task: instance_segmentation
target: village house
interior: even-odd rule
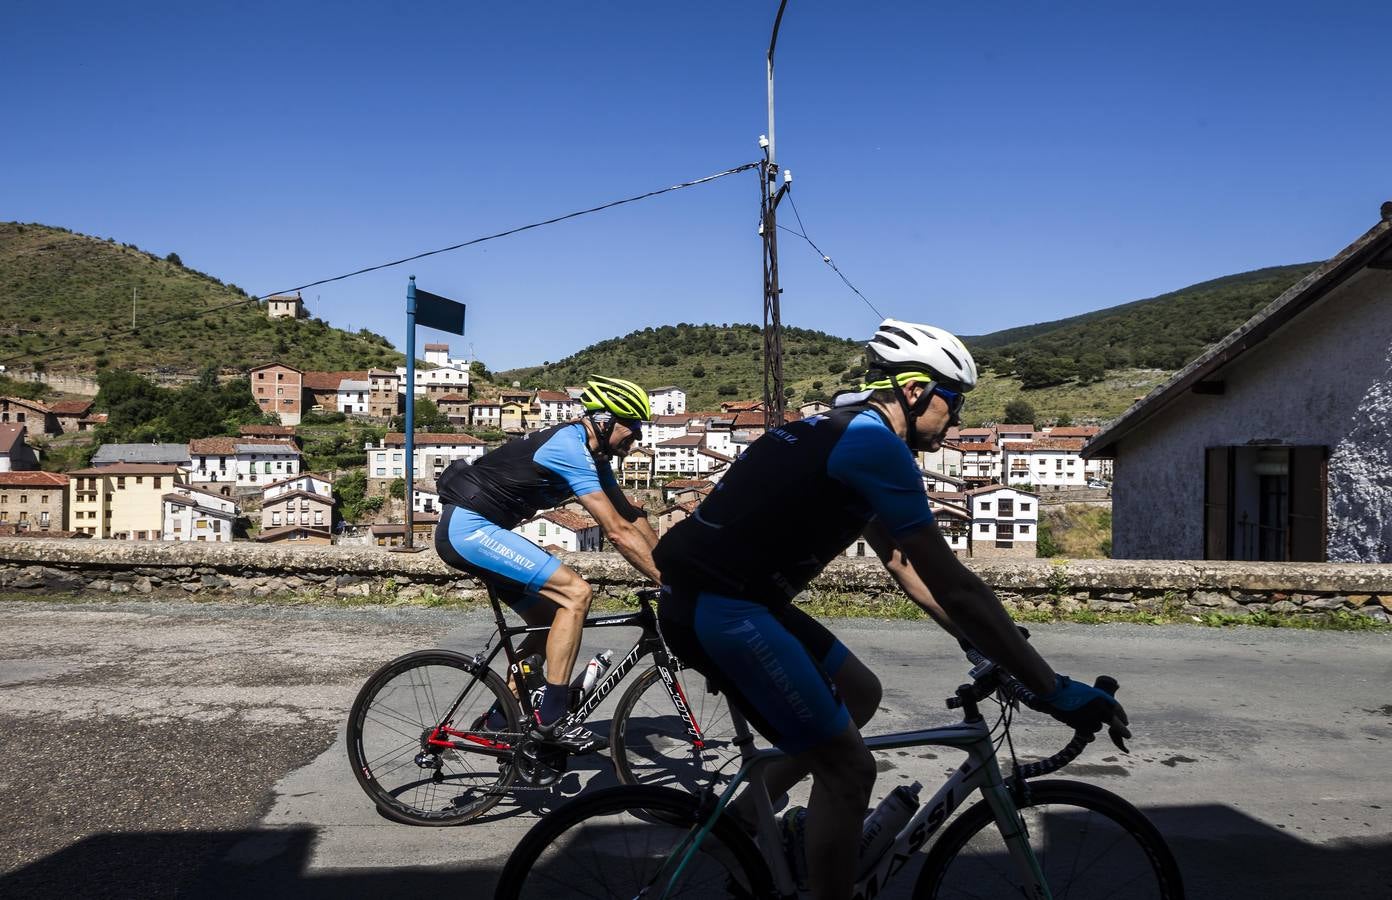
[[[187,485],[177,485],[162,497],[162,520],[161,539],[168,541],[207,542],[232,542],[236,519],[240,512],[235,502],[227,497]]]
[[[0,424],[25,425],[32,435],[56,435],[61,433],[58,418],[46,405],[40,402],[16,397],[0,397]]]
[[[68,499],[69,530],[100,539],[139,540],[158,540],[162,538],[163,496],[177,486],[187,484],[187,474],[175,465],[123,463],[69,472]]]
[[[27,443],[27,427],[23,425],[0,425],[0,472],[31,470],[38,469],[40,464],[37,453]]]
[[[304,397],[302,402],[307,412],[325,413],[338,411],[340,386],[344,380],[369,382],[369,375],[368,371],[305,371],[302,378]]]
[[[1009,486],[1026,485],[1036,490],[1057,490],[1086,487],[1085,467],[1080,454],[1084,441],[1076,438],[1042,437],[1036,440],[1025,442],[1013,442],[1002,446],[1005,467]]]
[[[238,427],[239,436],[248,437],[273,438],[296,441],[297,446],[302,443],[296,434],[294,425],[283,425],[243,424]]]
[[[1392,202],[1383,205],[1381,220],[1341,252],[1294,285],[1124,413],[1083,448],[1085,459],[1114,459],[1113,556],[1119,558],[1366,562],[1392,563],[1392,468],[1389,464],[1389,399],[1392,387]]]
[[[530,402],[522,402],[514,399],[505,401],[501,404],[499,426],[506,434],[521,434],[527,430],[531,409]]]
[[[469,389],[469,372],[465,368],[442,367],[430,369],[417,368],[415,373],[416,397],[425,396],[432,399],[449,394],[463,394],[467,396]],[[398,371],[402,381],[400,392],[404,395],[405,368],[399,366]]]
[[[434,399],[437,409],[441,414],[446,416],[452,426],[470,426],[470,405],[469,398],[462,394],[445,394]]]
[[[542,547],[552,545],[568,552],[600,551],[603,547],[603,536],[601,526],[588,516],[561,509],[554,509],[539,514],[523,522],[512,530]]]
[[[636,446],[627,455],[622,458],[617,476],[621,484],[647,487],[651,486],[655,451]]]
[[[669,385],[650,389],[646,392],[654,416],[665,415],[682,414],[686,412],[687,398],[686,392],[676,386]]]
[[[136,463],[174,465],[187,469],[192,467],[189,445],[184,443],[121,444],[104,444],[98,447],[91,459],[91,466],[99,467],[123,463]]]
[[[579,417],[583,412],[583,405],[578,401],[571,398],[567,393],[547,390],[538,390],[535,396],[535,404],[539,410],[538,427],[544,428]]]
[[[80,400],[62,400],[47,404],[50,411],[55,418],[60,432],[64,434],[72,433],[84,430],[81,425],[82,421],[90,415],[93,404],[91,400],[84,399]]]
[[[261,490],[264,486],[300,474],[301,452],[294,442],[267,438],[237,437],[210,437],[190,441],[188,447],[191,463],[190,482],[198,486],[217,485],[215,491],[230,497],[233,490]]]
[[[371,389],[371,383],[369,379],[351,379],[345,378],[340,381],[335,396],[335,410],[346,415],[359,416],[370,416],[369,396]]]
[[[266,298],[267,318],[274,319],[282,318],[299,319],[307,317],[301,294],[297,292],[293,295],[273,295]]]
[[[704,434],[685,434],[659,443],[656,448],[657,453],[655,475],[698,475],[715,468],[715,460],[698,452],[704,449]]]
[[[966,493],[969,504],[971,531],[970,552],[971,558],[1012,557],[1035,557],[1039,514],[1039,495],[1001,485],[992,485],[970,489]]]
[[[299,424],[304,411],[304,371],[279,362],[252,368],[248,374],[253,396],[262,412],[278,416],[281,425],[292,426]]]
[[[9,524],[17,530],[35,533],[53,533],[67,531],[66,500],[69,478],[66,474],[34,471],[0,470],[0,525]]]
[[[77,423],[77,430],[80,432],[86,432],[94,430],[98,426],[107,424],[109,418],[107,413],[91,413],[80,418]]]
[[[918,451],[917,456],[920,469],[938,473],[953,478],[963,478],[964,453],[959,442],[961,437],[954,433],[955,429],[949,429],[946,438],[936,451]]]
[[[373,418],[388,419],[400,413],[402,405],[401,377],[394,372],[374,369],[368,371],[369,390],[368,399],[368,415]]]
[[[277,529],[295,527],[330,533],[333,525],[333,512],[336,502],[331,492],[308,488],[319,488],[323,483],[321,479],[308,477],[300,479],[293,479],[276,486],[276,490],[264,492],[261,513],[262,536]],[[290,538],[288,534],[276,536],[277,540],[295,539],[304,541],[308,538]]]
[[[437,516],[442,515],[442,507],[439,493],[434,480],[421,480],[416,482],[413,494],[413,511],[416,515]]]
[[[415,476],[422,479],[437,479],[446,467],[455,460],[464,459],[471,463],[481,457],[487,448],[485,442],[471,435],[456,433],[435,433],[417,432],[414,437],[414,453],[413,468]],[[393,480],[405,477],[405,433],[389,433],[375,445],[367,444],[365,448],[367,455],[369,493],[375,496],[383,494]]]
[[[659,537],[664,535],[673,527],[693,514],[699,506],[701,500],[691,497],[670,503],[658,512],[655,530]]]
[[[801,418],[806,418],[826,412],[832,409],[831,405],[824,401],[816,400],[803,403],[797,408]]]
[[[1007,444],[1028,442],[1034,439],[1035,430],[1033,424],[997,424],[995,428],[997,444],[1003,447]]]
[[[469,422],[471,427],[478,430],[501,430],[501,404],[493,402],[476,402],[469,407]]]
[[[661,491],[664,503],[672,503],[682,499],[701,499],[712,492],[715,486],[713,481],[705,479],[695,479],[678,478],[669,481],[663,485]]]
[[[648,449],[655,449],[658,444],[687,434],[691,418],[684,414],[655,414],[653,419],[643,428],[638,444]]]
[[[329,479],[322,476],[310,473],[304,473],[265,485],[262,489],[262,500],[263,504],[285,494],[297,491],[301,491],[325,497],[332,497],[332,483]]]
[[[390,548],[404,545],[405,529],[404,523],[375,523],[368,528],[369,542],[379,547]],[[438,517],[415,518],[412,524],[413,544],[417,546],[428,546],[433,540],[434,529],[438,522]]]
[[[999,446],[993,442],[975,443],[964,439],[956,448],[962,453],[962,468],[961,477],[971,483],[981,486],[1000,482],[1002,478],[1002,457]]]

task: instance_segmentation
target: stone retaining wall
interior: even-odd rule
[[[431,550],[415,554],[390,553],[375,547],[291,547],[239,543],[227,544],[24,539],[0,540],[0,592],[73,591],[100,594],[184,595],[221,594],[260,597],[299,592],[327,595],[412,599],[428,594],[484,599],[479,583],[445,566]],[[1314,614],[1346,610],[1384,623],[1392,621],[1392,566],[1367,564],[1264,563],[1187,561],[999,559],[967,562],[1012,608],[1034,610],[1120,612],[1175,610],[1198,615],[1206,612]],[[812,591],[867,601],[899,597],[896,588],[879,563],[845,558],[834,561],[813,585]],[[643,579],[615,553],[562,554],[603,596],[622,597],[644,584]]]

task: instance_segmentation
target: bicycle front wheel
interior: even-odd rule
[[[685,837],[702,824],[698,797],[675,789],[649,786],[620,786],[590,793],[556,810],[531,829],[508,858],[494,900],[553,900],[558,897],[624,898],[661,895],[676,872],[676,882],[664,896],[692,898],[763,898],[773,896],[770,874],[752,840],[726,817],[720,818],[682,871],[671,858]]]
[[[403,823],[428,826],[459,825],[477,817],[497,803],[516,775],[511,755],[490,754],[484,751],[505,749],[521,733],[518,703],[499,676],[486,667],[476,667],[472,659],[450,651],[428,650],[408,654],[390,662],[369,678],[354,701],[347,728],[348,755],[357,781],[385,816]],[[496,702],[508,721],[501,733],[483,730],[481,720]],[[459,748],[441,748],[428,742],[438,725],[453,730],[447,737]]]
[[[734,726],[725,696],[707,689],[705,677],[691,669],[673,671],[678,694],[702,734],[697,746],[656,664],[642,673],[620,700],[611,724],[612,758],[618,779],[628,785],[646,784],[675,787],[695,792],[710,783],[712,774],[740,756],[734,744]],[[725,780],[732,776],[737,766],[730,766],[723,771]]]
[[[1051,897],[1075,900],[1110,898],[1181,900],[1184,895],[1179,867],[1160,833],[1134,806],[1106,790],[1084,783],[1056,780],[1029,783],[1029,803],[1019,810],[1032,849],[1044,875]],[[932,847],[915,887],[914,900],[992,897],[1033,897],[1032,886],[1026,886],[1004,843],[989,805],[983,799],[961,815]]]

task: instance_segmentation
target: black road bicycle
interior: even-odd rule
[[[947,706],[963,711],[961,723],[865,738],[871,750],[941,746],[963,751],[966,759],[872,859],[862,859],[853,895],[858,900],[883,896],[887,885],[920,852],[927,851],[911,895],[918,900],[1014,897],[1032,900],[1184,900],[1181,872],[1161,833],[1131,803],[1094,785],[1066,780],[1035,780],[1073,761],[1094,736],[1081,731],[1059,752],[1040,762],[1019,763],[1008,735],[1016,703],[1030,704],[1034,695],[1002,669],[972,651],[972,683],[961,685]],[[735,710],[736,739],[743,763],[735,777],[697,794],[643,786],[619,786],[585,794],[543,818],[516,846],[502,873],[494,900],[549,900],[561,896],[658,900],[678,897],[792,900],[803,895],[762,778],[768,764],[784,757],[778,750],[755,750],[746,722]],[[757,820],[753,837],[722,811],[743,785],[754,792]],[[1001,717],[991,727],[977,705],[993,695],[1001,704]],[[1005,778],[996,756],[1001,743],[1008,744],[1014,765]],[[953,811],[979,791],[982,799],[954,818]],[[1098,687],[1114,693],[1116,681],[1099,679]],[[1120,734],[1112,729],[1111,738],[1124,750]]]
[[[489,591],[497,629],[483,649],[471,656],[441,649],[412,652],[388,663],[368,678],[353,704],[347,727],[348,756],[359,784],[386,817],[411,825],[440,826],[464,824],[490,809],[520,781],[524,788],[542,789],[552,787],[566,772],[567,754],[543,743],[526,727],[535,716],[528,690],[512,691],[491,665],[501,651],[514,684],[522,685],[521,661],[512,640],[519,635],[548,631],[550,626],[509,626],[496,593]],[[618,781],[630,785],[664,785],[697,789],[740,751],[733,744],[734,726],[723,696],[709,690],[703,677],[683,679],[679,661],[668,652],[658,632],[653,605],[657,591],[643,591],[636,612],[586,618],[585,630],[637,626],[642,635],[580,699],[570,714],[573,722],[584,722],[646,655],[655,659],[620,698],[610,729],[611,754]],[[483,727],[486,714],[495,704],[506,716],[506,726],[497,731]]]

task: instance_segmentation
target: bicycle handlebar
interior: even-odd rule
[[[1021,704],[1037,711],[1042,707],[1037,694],[1025,686],[1006,670],[987,658],[974,648],[964,648],[968,659],[974,664],[972,685],[959,688],[959,696],[965,690],[973,701],[984,699],[997,690],[1007,702]],[[1071,763],[1094,738],[1093,734],[1079,730],[1061,750],[1043,760],[1019,766],[1014,772],[1018,777],[1027,779],[1049,774]],[[1111,676],[1103,675],[1095,680],[1094,687],[1114,697],[1119,687],[1118,681]],[[1109,735],[1118,748],[1129,753],[1123,741],[1122,734],[1115,725],[1108,729]]]

